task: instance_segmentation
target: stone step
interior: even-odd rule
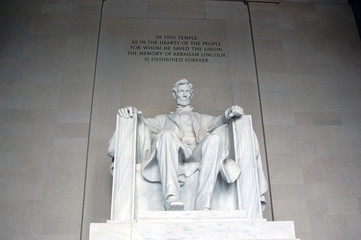
[[[218,211],[212,210],[214,211],[141,211],[136,214],[136,222],[152,221],[161,222],[170,222],[168,221],[177,222],[190,222],[199,221],[200,218],[203,221],[209,222],[220,221],[230,221],[234,220],[239,221],[251,221],[247,216],[247,212],[242,210],[224,211]],[[119,223],[116,221],[108,220],[107,223]],[[266,219],[258,219],[252,221],[266,221]]]
[[[292,221],[277,221],[273,222],[269,221],[247,220],[234,218],[232,219],[225,219],[215,218],[211,221],[204,219],[199,218],[192,221],[182,221],[182,219],[169,219],[165,221],[164,219],[142,219],[132,222],[110,223],[92,223],[90,227],[90,240],[106,240],[133,239],[148,239],[153,240],[180,239],[184,240],[205,239],[209,240],[222,239],[257,240],[296,240],[294,229],[294,225]]]
[[[145,219],[154,220],[159,220],[163,219],[169,221],[167,220],[178,221],[183,221],[195,219],[211,220],[234,219],[241,220],[239,219],[248,220],[246,211],[240,210],[233,211],[145,211],[137,213],[137,218],[140,220],[147,220]]]

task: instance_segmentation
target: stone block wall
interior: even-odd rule
[[[37,240],[43,239],[52,240],[58,239],[69,240],[79,239],[81,228],[85,173],[95,62],[101,1],[59,1],[53,0],[35,1],[5,0],[0,2],[0,178],[0,238],[8,240],[32,239]]]
[[[281,2],[280,4],[270,4],[250,3],[250,10],[255,46],[255,51],[261,94],[261,98],[271,182],[274,216],[275,220],[294,220],[297,237],[307,240],[361,239],[361,205],[361,127],[360,123],[361,113],[361,44],[350,6],[346,4],[326,4]]]
[[[245,24],[240,30],[238,22],[248,22],[248,13],[242,2],[194,1],[136,1],[106,0],[119,6],[102,10],[100,0],[3,0],[0,4],[0,239],[50,239],[87,239],[89,222],[101,222],[109,218],[110,209],[111,177],[108,169],[110,160],[106,155],[107,141],[113,131],[116,109],[123,105],[119,92],[121,76],[111,70],[122,64],[116,54],[121,54],[123,18],[140,18],[179,19],[226,21],[228,40],[235,50],[229,61],[242,52],[239,46],[250,42],[239,33],[248,29]],[[361,126],[360,122],[361,112],[361,46],[351,9],[344,0],[293,2],[276,3],[249,3],[250,16],[261,103],[258,99],[254,65],[230,65],[231,102],[244,105],[257,117],[256,127],[262,134],[262,124],[258,107],[262,110],[266,151],[268,158],[273,210],[269,208],[266,216],[275,220],[294,220],[297,237],[307,240],[359,239],[361,226]],[[102,31],[108,43],[97,56],[100,14],[103,13]],[[247,55],[253,57],[252,48],[250,43]]]

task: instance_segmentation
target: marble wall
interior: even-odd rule
[[[107,142],[115,127],[115,112],[124,102],[122,75],[117,69],[123,64],[124,29],[129,18],[202,21],[209,20],[221,22],[226,30],[230,65],[225,79],[230,98],[223,99],[217,109],[206,109],[210,113],[218,113],[223,106],[230,103],[241,104],[254,118],[257,133],[263,146],[263,156],[268,156],[273,212],[269,206],[266,218],[278,220],[295,220],[296,237],[308,240],[359,239],[361,226],[361,141],[360,106],[361,46],[351,9],[344,0],[294,1],[279,3],[250,3],[248,7],[240,2],[137,0],[130,1],[107,0],[102,11],[100,0],[2,0],[0,6],[0,239],[20,239],[87,239],[89,222],[103,222],[109,218],[110,210],[111,178],[109,171],[110,160],[106,155]],[[238,62],[240,53],[253,61]],[[165,112],[170,107],[162,104],[162,109],[153,109]],[[98,37],[101,14],[103,14],[99,42]],[[206,92],[199,92],[199,98],[208,97]],[[217,83],[213,81],[209,88],[213,90]],[[260,99],[258,95],[257,74],[260,88]],[[241,33],[252,31],[253,37]],[[265,138],[263,138],[262,119],[264,123]],[[252,39],[256,48],[253,55]],[[168,85],[162,92],[168,92]],[[126,89],[128,95],[133,90]]]
[[[361,45],[350,6],[339,4],[290,3],[282,2],[278,5],[266,4],[250,4],[251,19],[254,36],[256,58],[260,87],[271,182],[274,214],[275,220],[291,219],[295,221],[296,236],[302,239],[312,240],[349,239],[360,239],[361,233],[361,150],[361,127],[360,123],[361,111],[361,80]]]
[[[81,228],[86,161],[97,41],[100,12],[100,1],[68,1],[42,0],[35,1],[5,0],[0,2],[0,172],[0,238],[8,240],[33,239],[53,240],[57,239],[68,240],[79,239]]]

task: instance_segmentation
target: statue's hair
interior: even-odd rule
[[[188,80],[186,79],[181,79],[175,83],[173,88],[172,90],[172,94],[175,99],[176,99],[176,95],[178,90],[178,87],[181,85],[185,85],[185,84],[189,85],[189,86],[191,90],[191,95],[193,95],[193,84],[188,82]]]

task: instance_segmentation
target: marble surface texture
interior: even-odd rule
[[[293,222],[269,222],[259,217],[261,213],[261,206],[259,202],[257,167],[259,163],[256,156],[257,143],[252,128],[251,116],[246,115],[232,121],[233,138],[232,142],[237,146],[235,157],[242,170],[243,177],[238,180],[237,187],[238,194],[230,196],[239,200],[241,210],[215,211],[163,211],[162,206],[162,195],[161,184],[150,183],[145,180],[140,172],[142,164],[136,164],[135,142],[137,120],[136,116],[132,118],[126,118],[117,116],[117,128],[115,136],[115,149],[115,163],[113,196],[112,209],[112,219],[104,223],[91,223],[89,232],[90,240],[149,239],[212,239],[277,240],[288,240],[295,239],[295,234]],[[119,169],[119,165],[123,160],[125,165]],[[118,136],[121,131],[123,137]],[[258,220],[253,216],[258,215]],[[243,136],[241,139],[237,134]],[[134,165],[130,166],[132,161]]]
[[[361,233],[361,121],[361,81],[361,46],[352,10],[346,0],[302,0],[282,1],[278,4],[230,2],[224,1],[186,1],[188,7],[182,7],[182,1],[138,0],[106,0],[102,11],[100,0],[39,0],[35,1],[13,0],[1,0],[0,5],[1,16],[0,87],[0,174],[1,210],[0,227],[1,239],[44,240],[71,240],[88,239],[90,222],[104,222],[110,218],[111,187],[112,181],[109,171],[110,160],[105,154],[109,138],[114,131],[115,121],[114,114],[120,106],[125,106],[128,95],[137,96],[136,92],[144,92],[152,84],[159,86],[172,77],[187,74],[198,79],[198,84],[208,83],[209,88],[196,93],[201,100],[218,92],[217,106],[204,112],[215,113],[232,103],[246,106],[245,111],[253,115],[254,125],[262,149],[263,141],[259,101],[261,100],[271,183],[274,218],[278,220],[294,220],[298,237],[304,240],[339,240],[341,236],[348,240],[359,240]],[[181,69],[179,74],[169,63],[162,72],[148,66],[129,83],[140,87],[132,91],[126,83],[127,77],[120,69],[126,59],[123,52],[127,20],[136,18],[148,22],[157,18],[174,27],[176,23],[188,18],[191,25],[210,20],[224,25],[228,51],[227,68],[216,67],[211,72],[198,65],[195,71]],[[146,102],[155,102],[162,105],[148,104],[149,112],[171,110],[164,99],[158,100],[157,95],[162,96],[170,90],[160,88],[159,92],[153,92],[146,97]],[[101,38],[98,43],[99,23],[102,12]],[[261,90],[258,95],[255,60]],[[267,208],[264,215],[269,219],[273,216]],[[133,72],[140,72],[139,65],[135,64]],[[138,97],[136,106],[140,106],[143,99]],[[253,52],[251,36],[254,40],[255,58]],[[200,100],[197,107],[207,107]],[[223,34],[212,29],[213,34]],[[253,36],[248,32],[251,25]],[[98,54],[97,66],[94,62]],[[93,86],[95,69],[96,78]]]
[[[193,84],[183,77],[175,83],[171,92],[177,104],[175,111],[150,118],[144,118],[136,108],[128,106],[118,110],[116,130],[109,142],[108,155],[114,158],[114,166],[111,214],[111,220],[133,220],[135,212],[139,210],[135,206],[137,199],[145,196],[142,194],[136,195],[136,162],[142,163],[141,173],[145,180],[152,183],[148,186],[138,184],[137,188],[143,188],[146,196],[161,195],[163,199],[153,202],[153,197],[148,197],[143,201],[146,206],[156,206],[162,203],[165,211],[186,210],[246,210],[249,219],[262,219],[262,205],[265,205],[265,193],[267,189],[267,183],[263,172],[258,142],[252,126],[252,120],[250,115],[245,115],[243,109],[236,104],[217,117],[193,112],[193,108],[190,104],[194,93]],[[159,183],[162,187],[162,194],[153,187]],[[174,209],[175,202],[180,206]]]
[[[115,168],[113,180],[113,195],[111,213],[111,220],[119,221],[135,219],[135,214],[140,214],[144,211],[164,211],[163,205],[164,201],[162,191],[162,184],[149,182],[142,176],[140,163],[136,165],[136,156],[141,154],[136,154],[137,118],[136,114],[133,118],[126,118],[118,115],[116,132],[110,142],[109,152],[113,154],[115,149]],[[236,182],[232,184],[227,184],[218,176],[220,183],[216,185],[213,195],[212,210],[245,210],[249,219],[261,219],[262,215],[261,202],[265,202],[260,197],[260,191],[264,192],[267,186],[264,177],[260,160],[258,144],[256,137],[253,132],[251,116],[244,115],[240,118],[235,119],[230,122],[230,129],[226,131],[222,130],[226,135],[222,138],[229,138],[229,149],[235,151],[229,155],[236,160],[236,165],[242,170],[242,174]],[[182,199],[185,205],[185,210],[193,210],[196,194],[194,186],[198,185],[199,172],[198,171],[191,176],[186,178],[181,188],[180,186]],[[221,131],[214,130],[217,134]]]
[[[135,113],[135,117],[127,119],[121,118],[117,115],[117,122],[116,131],[121,132],[124,137],[120,137],[116,134],[115,143],[115,154],[114,171],[111,212],[111,220],[130,220],[134,218],[135,183],[136,163],[136,124],[137,118]]]
[[[153,219],[151,214],[144,219],[140,218],[136,221],[132,221],[117,223],[112,222],[104,223],[92,223],[90,227],[90,240],[97,240],[134,239],[218,239],[263,240],[267,239],[272,240],[296,240],[295,235],[293,222],[288,221],[276,222],[268,222],[264,219],[256,220],[250,220],[243,217],[241,212],[238,216],[233,212],[215,211],[212,213],[205,211],[186,211],[176,213],[162,212],[163,219],[159,219],[156,213]]]
[[[214,115],[222,114],[225,108],[234,104],[245,106],[245,112],[253,116],[254,126],[260,145],[262,156],[265,156],[257,87],[257,83],[247,6],[238,2],[230,2],[225,3],[214,1],[195,1],[187,2],[187,8],[181,6],[186,2],[170,1],[134,1],[106,0],[104,4],[100,34],[98,59],[94,91],[94,106],[92,110],[92,118],[86,187],[85,194],[82,239],[88,239],[89,227],[89,222],[104,222],[109,219],[111,179],[109,172],[109,161],[104,154],[109,138],[114,130],[115,121],[114,114],[120,107],[133,105],[143,111],[144,118],[174,110],[174,103],[172,98],[169,94],[169,86],[174,80],[183,77],[190,79],[197,88],[196,95],[192,101],[192,106],[200,111]],[[220,42],[226,54],[226,58],[220,58],[208,64],[193,64],[147,62],[141,61],[135,56],[126,54],[131,40],[142,39],[153,39],[156,33],[175,35],[174,34],[194,35]],[[266,208],[264,216],[271,218],[270,208]],[[151,93],[139,98],[139,93]],[[272,202],[267,194],[267,203]],[[265,167],[265,157],[262,163]]]

